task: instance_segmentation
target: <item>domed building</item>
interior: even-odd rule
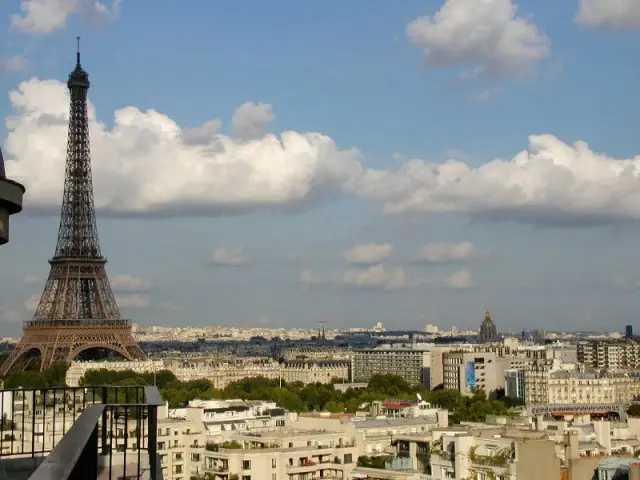
[[[0,245],[6,244],[9,239],[9,216],[22,211],[22,203],[25,190],[24,186],[14,181],[7,179],[2,152],[0,149]]]
[[[485,317],[481,325],[478,338],[481,343],[490,343],[499,341],[499,335],[498,337],[497,329],[492,319],[491,319],[489,310],[486,310]]]

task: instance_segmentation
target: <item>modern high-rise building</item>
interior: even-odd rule
[[[519,399],[523,401],[525,400],[525,374],[524,369],[509,369],[505,371],[505,377],[504,382],[505,396],[510,398]]]
[[[424,385],[430,389],[430,367],[431,355],[429,350],[405,348],[380,348],[376,349],[355,350],[352,359],[352,382],[368,382],[374,374],[393,374],[401,377],[411,385]]]
[[[625,328],[625,339],[631,340],[632,338],[633,340],[633,326],[631,325],[626,325]]]
[[[640,344],[632,340],[591,340],[577,343],[577,361],[589,367],[596,369],[605,369],[609,371],[613,371],[640,368]]]

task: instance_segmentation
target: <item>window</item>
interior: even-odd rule
[[[272,480],[277,480],[277,474],[272,474]]]
[[[198,453],[192,453],[191,456],[191,461],[195,462],[199,462],[200,460],[200,454]]]
[[[245,475],[243,477],[242,475],[242,480],[251,480],[251,476]]]
[[[251,468],[251,461],[247,460],[243,460],[242,463],[242,470],[250,470]]]
[[[344,457],[344,464],[348,464],[352,463],[352,454],[345,454]]]
[[[272,464],[272,468],[276,468],[277,464],[276,465],[276,460],[277,459],[273,458],[271,464]]]

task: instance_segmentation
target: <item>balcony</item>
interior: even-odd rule
[[[0,153],[0,245],[7,243],[9,239],[9,216],[22,211],[22,205],[25,188],[20,184],[14,181],[7,179],[5,174],[4,163],[1,150]]]
[[[157,452],[157,408],[164,403],[156,387],[121,387],[56,388],[33,390],[0,390],[0,415],[2,419],[0,433],[0,479],[23,480],[121,480],[163,480]]]

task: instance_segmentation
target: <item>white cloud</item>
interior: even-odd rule
[[[118,306],[122,308],[145,308],[151,306],[151,297],[150,293],[153,289],[153,285],[148,281],[142,278],[126,274],[116,275],[110,278],[110,284],[115,295]]]
[[[143,278],[124,274],[113,276],[109,281],[114,292],[121,293],[149,293],[152,289],[152,284]]]
[[[393,245],[387,243],[385,244],[367,244],[357,245],[343,253],[344,258],[351,263],[361,265],[372,265],[381,263],[387,260],[393,251],[394,249]]]
[[[32,294],[26,301],[25,299],[24,306],[25,310],[30,313],[34,313],[35,312],[37,308],[41,298],[41,294]]]
[[[421,247],[416,254],[413,260],[417,263],[450,263],[471,261],[476,260],[482,257],[483,253],[470,242],[449,243],[443,242],[435,242]]]
[[[475,283],[470,273],[466,269],[462,269],[448,276],[444,282],[445,286],[455,289],[463,290],[475,287]]]
[[[235,137],[246,139],[256,139],[264,136],[266,132],[265,127],[276,118],[271,105],[266,103],[260,103],[244,102],[235,112],[232,118],[232,132]]]
[[[416,212],[433,213],[461,213],[477,217],[498,220],[510,220],[539,225],[583,225],[606,224],[627,220],[640,220],[640,157],[619,160],[593,151],[582,141],[569,146],[552,135],[537,135],[529,137],[529,150],[518,153],[512,160],[497,159],[474,168],[460,161],[450,160],[440,164],[427,163],[421,160],[412,160],[393,171],[367,170],[358,185],[356,194],[380,203],[385,213],[396,214]]]
[[[314,274],[310,271],[311,270],[306,269],[304,270],[303,270],[300,276],[300,283],[308,285],[311,284],[315,284],[323,282]]]
[[[26,58],[20,55],[17,55],[9,58],[0,59],[0,75],[15,73],[20,71],[25,68],[28,62]]]
[[[535,63],[549,55],[549,40],[529,19],[517,16],[517,7],[509,0],[480,1],[476,0],[447,0],[437,13],[432,17],[426,16],[414,20],[407,25],[406,32],[411,42],[423,49],[424,65],[431,68],[459,66],[472,67],[463,76],[467,78],[482,75],[507,76],[528,74]]]
[[[125,308],[145,308],[151,306],[151,296],[147,294],[135,293],[130,294],[117,295],[117,302],[120,307]]]
[[[373,289],[391,291],[396,291],[417,285],[418,282],[409,278],[402,268],[385,264],[379,264],[362,269],[350,269],[344,272],[342,279],[342,284],[346,286],[365,289]]]
[[[222,266],[243,266],[249,264],[251,260],[245,247],[222,247],[220,248],[215,248],[213,254],[211,262],[212,264]]]
[[[480,103],[487,102],[501,95],[503,91],[501,88],[491,88],[475,93],[472,97],[474,101]]]
[[[132,106],[115,111],[114,127],[110,129],[96,120],[94,108],[90,106],[90,128],[96,207],[100,214],[131,215],[238,214],[266,208],[288,210],[305,208],[341,193],[347,184],[357,181],[362,171],[360,154],[355,150],[339,150],[330,138],[318,133],[283,132],[280,136],[269,134],[255,140],[242,140],[229,137],[217,132],[217,122],[209,122],[196,131],[186,130],[168,117],[154,110],[143,112]],[[8,172],[13,179],[24,183],[30,193],[25,200],[25,211],[58,215],[63,185],[69,97],[66,85],[60,82],[33,79],[20,84],[18,89],[9,94],[15,114],[6,121],[9,133],[4,145]]]
[[[20,6],[22,13],[11,15],[11,23],[12,27],[25,33],[36,35],[47,35],[64,28],[69,17],[74,14],[79,13],[83,15],[90,21],[100,21],[114,18],[118,15],[120,0],[111,0],[110,7],[106,1],[92,0],[22,0]]]
[[[577,24],[584,27],[589,28],[622,29],[640,29],[640,2],[637,0],[578,0],[578,11],[574,19]]]

